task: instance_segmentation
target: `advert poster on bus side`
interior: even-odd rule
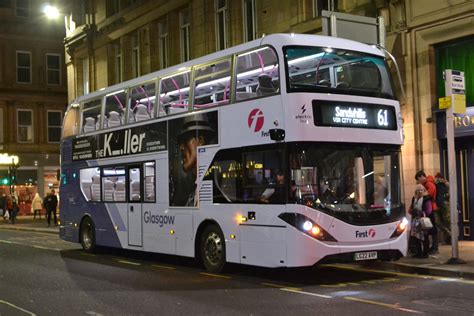
[[[112,131],[96,135],[75,139],[72,144],[73,150],[73,161],[92,159],[116,157],[167,150],[166,135],[166,128],[167,122],[158,122],[152,124],[139,126],[121,130]]]
[[[200,113],[176,119],[169,122],[169,155],[170,185],[169,198],[171,206],[186,206],[193,207],[197,206],[196,188],[197,170],[197,147],[216,144],[218,143],[218,118],[217,111]]]

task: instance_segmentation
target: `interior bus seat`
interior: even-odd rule
[[[148,111],[147,106],[143,104],[138,104],[136,107],[135,117],[135,121],[139,121],[146,120],[150,119],[150,115]]]
[[[104,201],[113,201],[114,199],[113,192],[114,194],[114,184],[111,180],[107,179],[105,179],[103,184],[104,196]]]
[[[92,175],[91,193],[91,200],[94,201],[100,201],[100,176],[98,175],[94,175],[93,177]]]
[[[125,201],[126,199],[126,191],[125,182],[121,180],[117,180],[115,184],[115,189],[113,195],[114,201]]]
[[[121,118],[119,113],[115,111],[111,111],[110,113],[109,111],[108,127],[113,127],[120,126],[121,124]]]
[[[96,127],[95,120],[93,117],[89,117],[85,118],[85,123],[83,127],[84,134],[90,132],[95,131]]]
[[[130,185],[131,189],[130,196],[132,201],[136,201],[140,200],[140,182],[138,181],[133,180]]]
[[[97,116],[96,125],[96,130],[97,130],[101,129],[100,125],[101,115],[102,114],[98,114]],[[102,125],[104,129],[108,127],[107,117],[104,117],[104,121]]]
[[[145,197],[146,201],[154,201],[155,199],[154,177],[154,176],[149,176],[145,178]]]
[[[258,76],[258,86],[256,90],[258,96],[268,95],[276,93],[276,89],[273,84],[271,76],[267,74],[263,73]]]

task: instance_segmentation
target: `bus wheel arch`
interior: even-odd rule
[[[205,220],[200,225],[196,233],[195,252],[195,257],[209,272],[218,273],[222,271],[226,262],[226,253],[225,238],[221,228],[214,220]]]
[[[79,242],[81,243],[82,247],[86,252],[93,253],[96,249],[96,242],[95,225],[91,217],[92,216],[87,215],[82,218],[79,231]]]

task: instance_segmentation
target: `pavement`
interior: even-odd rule
[[[474,241],[459,241],[458,245],[459,253],[458,257],[465,263],[459,264],[451,264],[447,262],[452,260],[452,246],[449,244],[441,244],[439,247],[439,254],[429,256],[429,258],[423,259],[412,258],[408,256],[392,262],[375,262],[368,267],[388,269],[406,273],[415,273],[420,274],[456,278],[474,279]],[[14,225],[0,218],[0,229],[5,229],[29,231],[54,234],[59,235],[59,226],[52,226],[48,227],[46,220],[44,216],[40,219],[33,219],[33,216],[19,216],[16,223]]]

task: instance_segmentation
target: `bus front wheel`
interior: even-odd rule
[[[225,251],[225,240],[222,232],[220,228],[216,225],[208,225],[203,231],[200,242],[200,253],[202,262],[207,271],[214,273],[218,273],[222,271],[224,267],[225,263],[226,256]]]
[[[80,233],[80,241],[83,248],[86,252],[94,252],[96,248],[95,237],[95,228],[92,220],[88,217],[84,218],[84,219],[81,224]]]

